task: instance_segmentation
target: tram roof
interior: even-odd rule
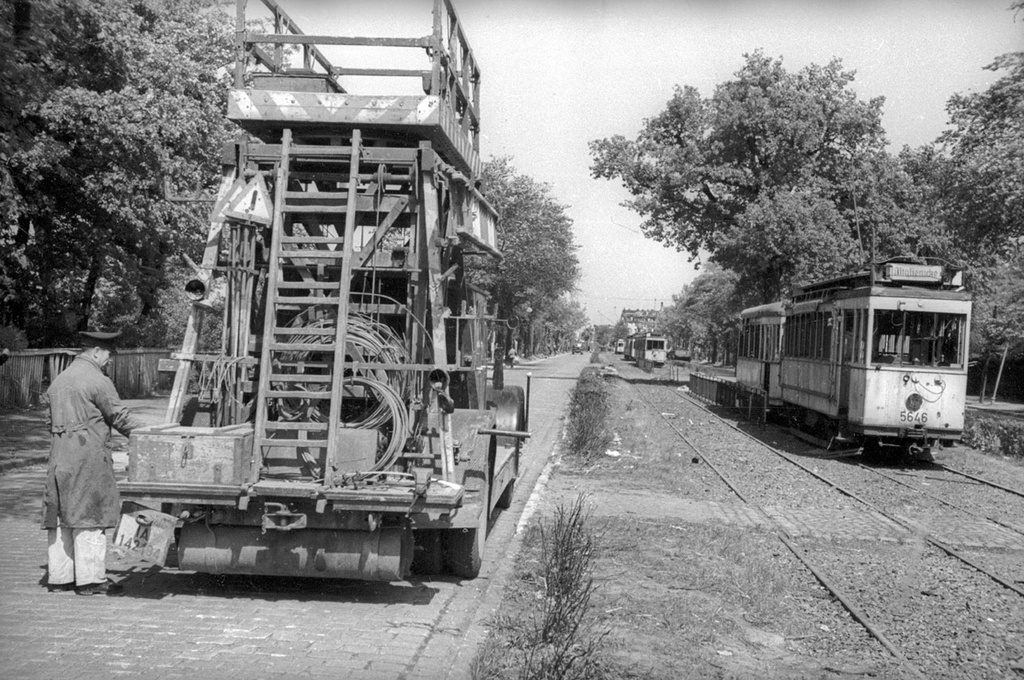
[[[895,258],[886,261],[871,263],[859,271],[796,287],[793,294],[794,299],[828,291],[859,288],[881,288],[890,287],[954,291],[962,286],[962,273],[960,269],[938,264],[914,262],[903,258]]]
[[[744,319],[770,317],[779,317],[784,316],[785,312],[783,300],[771,303],[744,309],[739,316]]]

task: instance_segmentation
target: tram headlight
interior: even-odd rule
[[[913,393],[907,397],[905,403],[907,410],[913,412],[919,410],[923,403],[923,398],[917,393]]]

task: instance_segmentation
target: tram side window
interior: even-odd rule
[[[843,329],[842,347],[841,351],[842,363],[848,364],[853,361],[854,341],[854,310],[846,310],[843,313],[842,331]]]
[[[918,365],[959,367],[963,365],[962,349],[963,345],[962,338],[965,316],[930,312],[906,312],[898,310],[876,310],[874,320],[874,330],[872,346],[872,362],[879,364]]]
[[[783,345],[785,356],[793,358],[803,358],[821,360],[831,360],[832,348],[833,321],[831,315],[827,313],[811,312],[794,316],[787,320]],[[778,344],[777,335],[772,335],[768,341],[775,343],[765,348],[765,356],[773,356],[777,351]]]
[[[856,319],[855,338],[855,362],[859,364],[866,364],[866,353],[868,326],[868,310],[862,309],[857,309],[855,319]]]

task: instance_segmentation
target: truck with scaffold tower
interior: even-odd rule
[[[181,351],[172,355],[174,382],[163,424],[134,431],[129,442],[129,471],[119,490],[138,520],[139,507],[176,520],[178,568],[216,574],[252,574],[391,581],[406,579],[411,571],[473,577],[479,574],[491,514],[511,504],[526,427],[526,405],[522,388],[495,389],[488,378],[488,343],[494,318],[484,293],[467,282],[466,267],[471,258],[499,258],[496,214],[481,192],[480,127],[480,70],[451,0],[435,0],[430,34],[415,38],[341,37],[305,33],[275,0],[261,0],[264,25],[274,32],[253,32],[253,8],[238,0],[234,86],[229,93],[227,114],[246,134],[223,148],[221,183],[211,209],[205,251],[185,292],[193,301]],[[421,68],[342,65],[333,54],[385,48],[426,54]],[[352,83],[415,82],[414,94],[361,94]],[[202,325],[222,323],[219,345],[213,347]]]

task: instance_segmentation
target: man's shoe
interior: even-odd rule
[[[76,586],[74,582],[58,584],[48,584],[47,587],[48,592],[64,592],[74,590]]]
[[[82,586],[78,587],[76,591],[78,595],[117,595],[123,593],[123,586],[109,581]]]

